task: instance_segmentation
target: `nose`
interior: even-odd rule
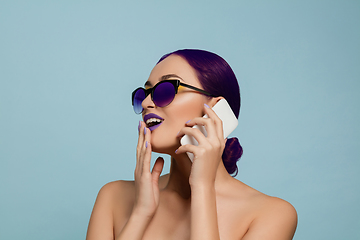
[[[149,94],[142,102],[142,106],[144,110],[152,108],[155,108],[155,104],[153,102],[151,98],[151,94]]]

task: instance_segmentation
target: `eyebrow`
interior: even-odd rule
[[[163,75],[160,79],[160,81],[162,81],[170,79],[177,78],[183,80],[181,77],[175,74],[166,74],[168,75]],[[146,86],[150,87],[153,85],[149,82],[151,81],[145,81],[147,82],[143,85]]]

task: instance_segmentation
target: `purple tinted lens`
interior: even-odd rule
[[[153,99],[154,104],[159,107],[164,107],[171,103],[175,96],[175,89],[173,84],[169,82],[163,82],[156,86],[155,90],[154,88]]]
[[[142,103],[145,98],[145,91],[142,89],[138,89],[135,93],[134,95],[133,106],[135,113],[139,114],[140,113],[143,111],[142,104]]]

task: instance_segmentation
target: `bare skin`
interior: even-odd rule
[[[265,195],[230,176],[227,172],[221,160],[221,156],[226,142],[222,137],[222,123],[213,111],[204,104],[212,107],[220,98],[208,98],[191,90],[180,91],[168,107],[158,108],[151,100],[150,95],[143,101],[144,115],[148,113],[154,113],[165,119],[160,127],[151,132],[143,121],[140,125],[135,174],[135,181],[117,181],[106,184],[99,192],[91,217],[88,229],[87,240],[108,239],[158,239],[239,239],[248,240],[259,239],[278,240],[292,239],[297,223],[297,214],[292,205],[281,199]],[[152,86],[169,74],[179,76],[180,80],[197,87],[201,88],[195,72],[187,62],[179,56],[172,55],[155,66],[149,77],[148,85]],[[171,158],[171,166],[170,173],[160,177],[163,166],[163,158],[158,158],[151,171],[150,167],[151,151],[169,154]],[[186,145],[180,147],[179,140],[185,134],[193,136],[199,141],[199,146]],[[207,137],[191,127],[199,124],[204,125],[208,133]],[[185,152],[192,152],[195,156],[193,164],[188,158]],[[210,119],[200,118],[206,113]]]

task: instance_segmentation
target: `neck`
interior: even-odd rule
[[[166,187],[167,190],[174,191],[178,194],[185,199],[189,199],[191,196],[191,188],[189,182],[189,178],[191,170],[192,164],[185,152],[184,154],[175,155],[171,156],[171,164],[169,178],[168,183]],[[224,166],[222,161],[220,161],[217,171],[215,182],[215,190],[218,192],[227,181],[233,179],[228,173]]]

